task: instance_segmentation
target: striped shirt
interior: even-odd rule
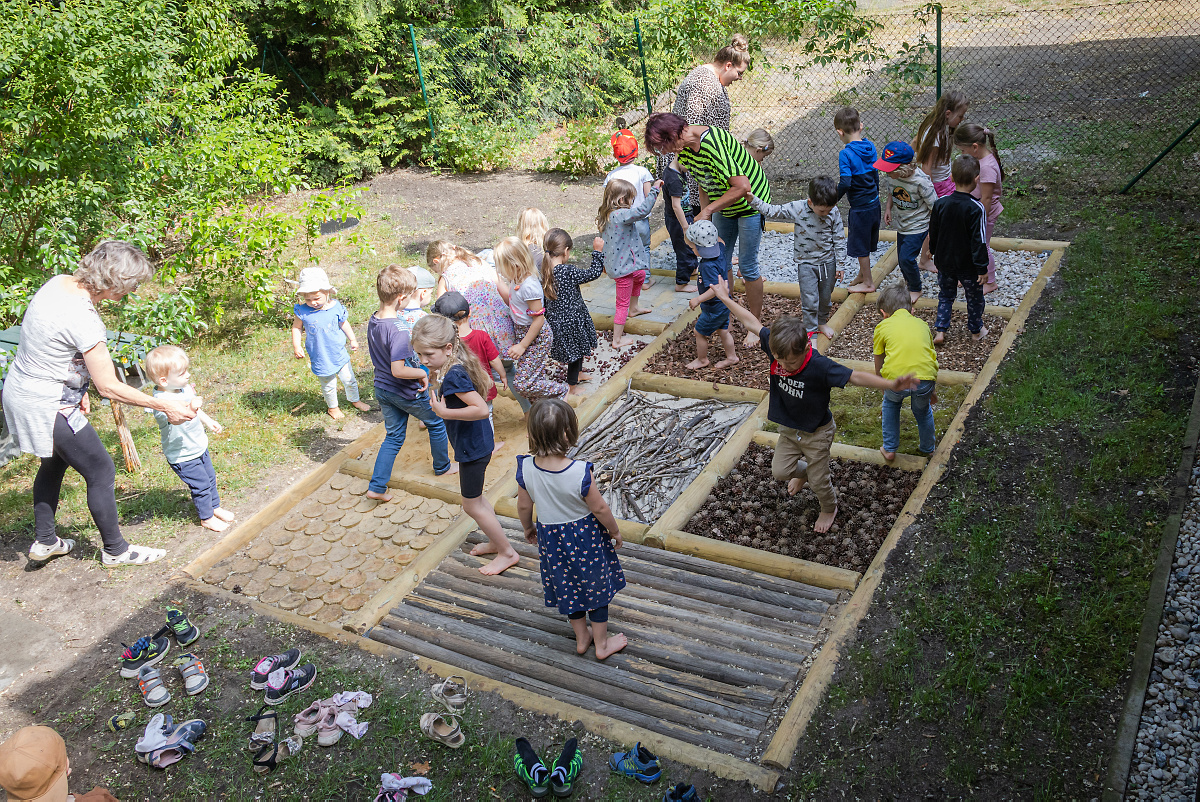
[[[749,180],[752,194],[764,203],[770,203],[770,189],[764,172],[745,147],[731,134],[719,128],[710,127],[702,136],[698,153],[685,146],[678,155],[678,162],[693,175],[710,200],[714,201],[729,190],[731,176],[744,176]],[[725,217],[734,218],[757,214],[744,197],[743,198],[720,211]]]

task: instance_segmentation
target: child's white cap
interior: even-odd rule
[[[717,258],[720,254],[718,242],[718,232],[715,224],[707,220],[700,220],[689,225],[685,234],[685,239],[696,246],[700,258]]]
[[[417,280],[418,289],[433,289],[436,285],[436,279],[430,271],[420,266],[416,266],[408,268],[415,276]]]
[[[297,295],[326,290],[333,290],[334,288],[323,269],[315,267],[305,268],[300,272],[298,286],[296,290]]]

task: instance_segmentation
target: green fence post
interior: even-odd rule
[[[942,92],[942,8],[940,4],[936,8],[936,96],[940,99]]]
[[[642,35],[640,29],[640,23],[638,18],[634,19],[639,53],[647,113],[648,116],[653,113],[651,97],[648,82]]]
[[[1135,176],[1118,194],[1125,194],[1160,161],[1166,156],[1200,125],[1200,117],[1195,122],[1182,133]]]
[[[416,64],[424,104],[426,105],[427,117],[431,138],[431,145],[435,140],[435,131],[430,107],[428,101],[425,83],[417,43],[415,37],[415,32],[413,24],[409,24],[410,39]]]

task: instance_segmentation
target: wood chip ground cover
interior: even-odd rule
[[[947,333],[945,343],[937,348],[939,368],[943,370],[977,372],[990,355],[1005,327],[1006,321],[998,316],[984,315],[984,325],[988,330],[988,335],[979,343],[972,341],[966,326],[966,312],[955,311],[952,315],[950,329]],[[833,342],[828,355],[835,358],[873,360],[873,334],[875,326],[882,320],[871,303],[861,309]],[[936,309],[915,309],[912,314],[933,326],[936,316]]]

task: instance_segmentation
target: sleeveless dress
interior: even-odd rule
[[[625,587],[626,582],[612,542],[604,528],[588,508],[584,499],[592,483],[592,464],[574,459],[565,469],[555,472],[538,468],[532,456],[522,454],[518,459],[517,481],[536,503],[538,544],[540,555],[540,567],[546,607],[556,606],[562,615],[595,610],[608,605],[618,591]]]

